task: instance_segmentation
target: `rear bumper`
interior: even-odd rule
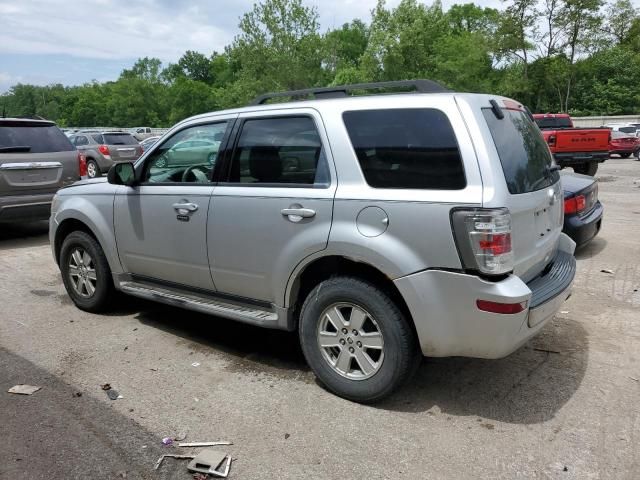
[[[583,217],[576,215],[565,216],[564,222],[563,231],[566,234],[575,242],[577,246],[581,246],[587,243],[595,237],[599,233],[602,224],[603,208],[602,204],[598,201],[595,206],[589,214]]]
[[[51,205],[54,193],[48,193],[46,194],[7,196],[0,196],[0,222],[28,222],[48,219],[50,217]]]
[[[553,153],[554,158],[559,165],[564,166],[579,164],[592,161],[603,162],[609,158],[609,151],[587,152],[583,152]]]
[[[397,279],[395,283],[407,304],[415,324],[423,354],[427,356],[460,356],[484,358],[501,358],[516,350],[537,333],[550,320],[570,294],[576,269],[573,253],[576,244],[563,234],[558,253],[550,269],[543,275],[526,284],[518,276],[512,275],[501,281],[490,282],[476,276],[460,273],[435,270],[429,270]],[[529,308],[516,314],[495,314],[479,310],[476,306],[477,299],[506,303],[528,302]]]

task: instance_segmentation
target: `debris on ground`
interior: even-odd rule
[[[162,440],[162,444],[166,446],[170,446],[172,445],[174,440],[173,439],[172,437],[164,437]]]
[[[39,390],[43,387],[23,384],[19,384],[9,389],[8,393],[24,395],[31,395]]]
[[[201,364],[198,362],[194,362],[190,365],[194,367],[199,367]]]
[[[548,353],[560,354],[561,352],[556,350],[552,350],[543,348],[533,348],[534,351],[538,351]]]
[[[111,385],[108,383],[104,383],[106,384],[102,384],[101,387],[102,390],[107,391],[111,389]]]
[[[174,434],[173,440],[179,442],[185,440],[187,435],[186,432],[181,432],[175,435]]]
[[[637,378],[631,376],[627,377],[634,381],[639,382],[640,382],[640,380]]]
[[[285,439],[285,440],[289,438],[290,438],[290,434],[289,433],[285,433],[284,437]]]
[[[614,274],[614,271],[613,271],[609,269],[601,269],[600,272],[603,273],[610,274]]]
[[[570,312],[566,310],[562,311],[559,312],[562,314],[569,314]]]
[[[111,400],[115,400],[123,397],[119,395],[119,394],[116,390],[112,389],[106,390],[106,392],[109,399]]]
[[[209,478],[208,474],[196,473],[192,476],[193,480],[208,480]]]
[[[165,458],[187,459],[191,460],[195,458],[196,457],[195,455],[173,454],[163,454],[158,460],[154,468],[155,470],[159,469]]]
[[[232,445],[232,443],[231,442],[223,441],[219,441],[217,442],[196,442],[178,443],[178,447],[188,448],[191,447],[206,447],[213,446],[228,445]]]
[[[223,478],[227,478],[230,468],[232,459],[229,455],[209,449],[201,452],[189,463],[187,467],[189,471],[199,473],[211,475],[215,477]]]
[[[82,396],[82,392],[75,392],[71,395],[75,398],[78,398]]]

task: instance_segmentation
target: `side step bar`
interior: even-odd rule
[[[282,321],[276,312],[260,309],[253,306],[244,306],[226,301],[210,296],[200,294],[133,280],[124,280],[119,282],[119,289],[125,293],[142,298],[208,314],[215,315],[242,322],[249,323],[269,328],[282,328]]]

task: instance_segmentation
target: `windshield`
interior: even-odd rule
[[[543,118],[536,118],[535,121],[540,129],[551,129],[572,128],[571,120],[567,117],[547,117]]]
[[[540,131],[529,118],[525,112],[517,110],[503,110],[504,118],[499,120],[492,110],[488,108],[483,110],[483,114],[487,122],[497,150],[509,191],[513,194],[527,193],[545,188],[553,184],[559,180],[559,173],[550,171],[553,161],[550,151]]]
[[[32,123],[26,122],[4,123],[0,123],[0,151],[16,153],[39,153],[52,152],[73,151],[75,149],[66,136],[58,127],[49,123]]]

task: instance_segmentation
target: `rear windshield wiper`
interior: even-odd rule
[[[0,147],[0,152],[4,153],[17,152],[28,152],[32,149],[31,148],[30,146],[8,146],[4,147]]]

